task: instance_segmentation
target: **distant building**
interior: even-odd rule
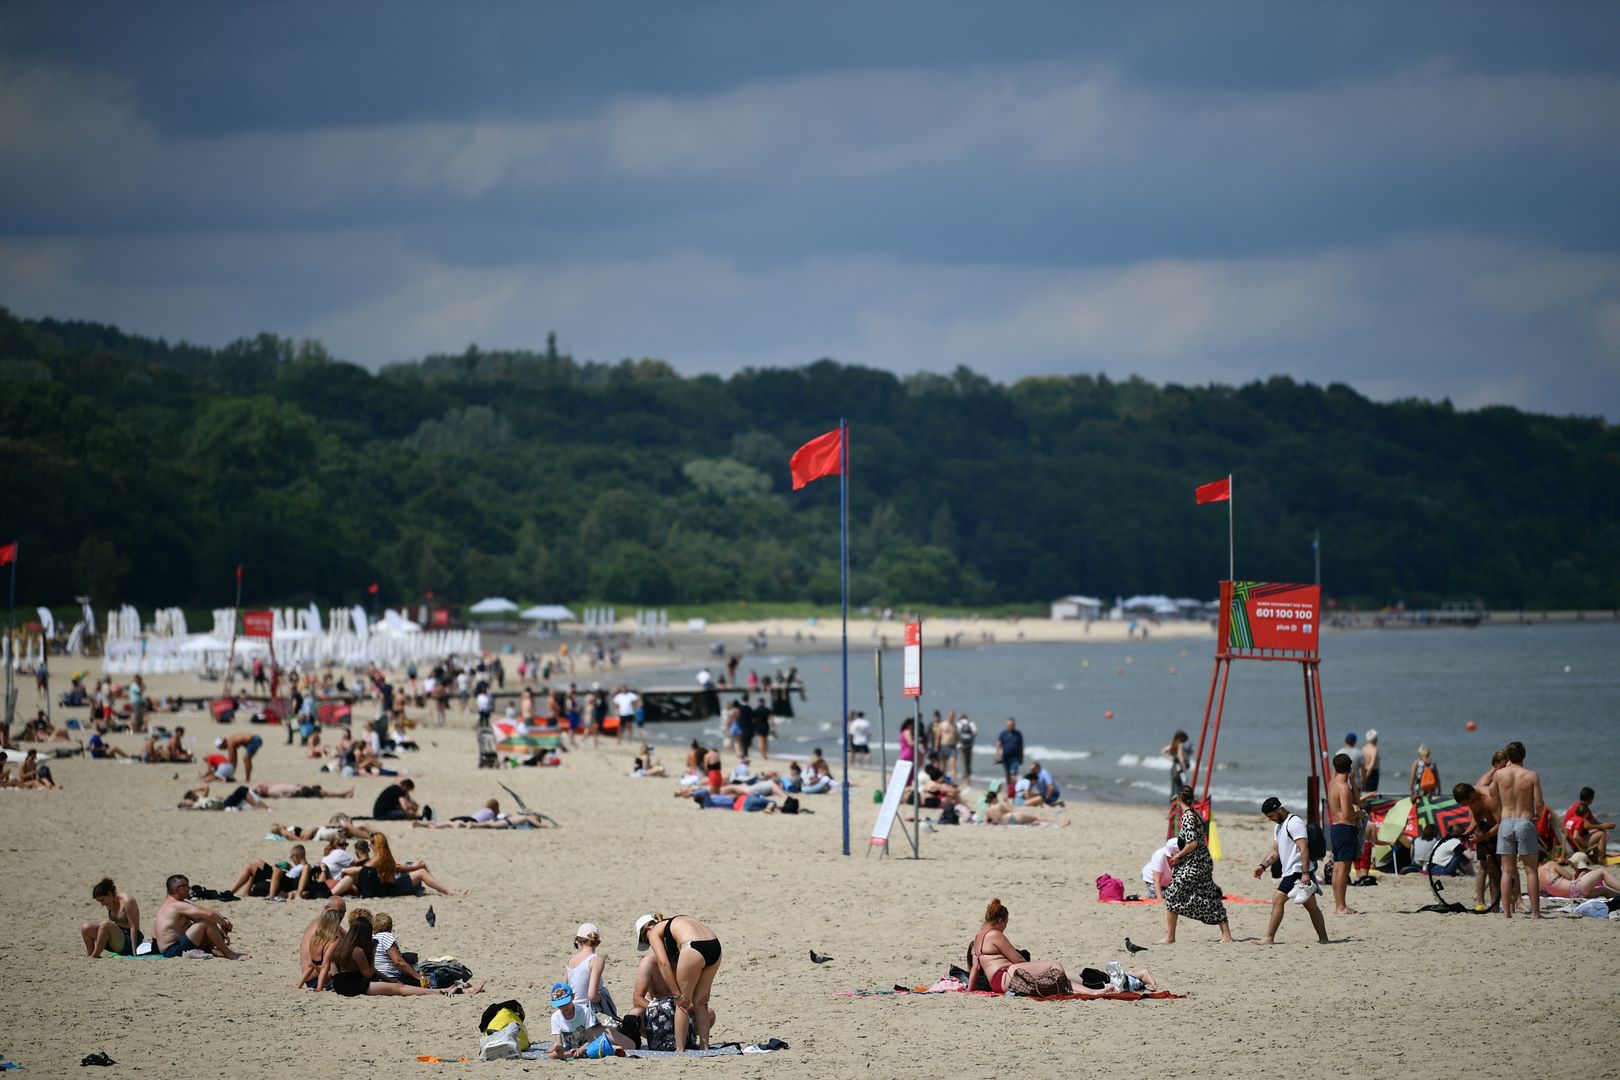
[[[1059,597],[1050,603],[1050,617],[1052,621],[1071,620],[1095,620],[1100,618],[1104,602],[1097,598],[1075,595]]]

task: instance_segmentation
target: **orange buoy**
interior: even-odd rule
[[[1469,731],[1475,731],[1477,728],[1477,723],[1471,720],[1466,722],[1465,728]]]
[[[1110,720],[1114,718],[1114,714],[1112,710],[1105,710],[1104,714],[1105,718]]]

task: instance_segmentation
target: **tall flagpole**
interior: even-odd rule
[[[4,656],[6,672],[5,699],[0,710],[0,724],[9,743],[11,725],[14,717],[13,688],[13,669],[15,665],[15,642],[13,616],[16,568],[19,560],[20,544],[13,541],[10,562],[10,581],[8,595],[7,628]]]
[[[843,780],[842,790],[843,853],[847,858],[851,853],[850,830],[849,727],[849,705],[848,607],[849,602],[848,567],[848,470],[849,454],[847,421],[840,419],[840,538],[841,560],[842,651]]]
[[[1235,581],[1235,565],[1234,542],[1233,515],[1232,474],[1228,474],[1228,495],[1227,499],[1229,515],[1229,576],[1228,580]]]

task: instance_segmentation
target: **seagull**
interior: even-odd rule
[[[430,928],[436,926],[436,916],[432,906],[430,905],[425,915],[425,918]]]
[[[1150,951],[1145,947],[1136,945],[1127,937],[1125,940],[1125,946],[1129,954],[1135,954],[1141,952]]]
[[[832,957],[820,954],[812,949],[810,952],[810,958],[813,963],[818,964],[824,964],[832,960]]]

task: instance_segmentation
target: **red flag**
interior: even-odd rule
[[[8,545],[0,546],[0,567],[15,562],[17,555],[18,543],[14,541]]]
[[[242,584],[243,574],[243,568],[240,563],[236,568],[236,580],[238,585]]]
[[[1220,480],[1199,486],[1195,491],[1196,504],[1212,503],[1231,500],[1231,477],[1229,476]]]
[[[824,477],[842,475],[842,429],[835,429],[804,444],[789,458],[794,490],[800,489],[813,481]]]
[[[372,595],[377,595],[379,592],[379,583],[373,582],[368,587],[368,593]]]

